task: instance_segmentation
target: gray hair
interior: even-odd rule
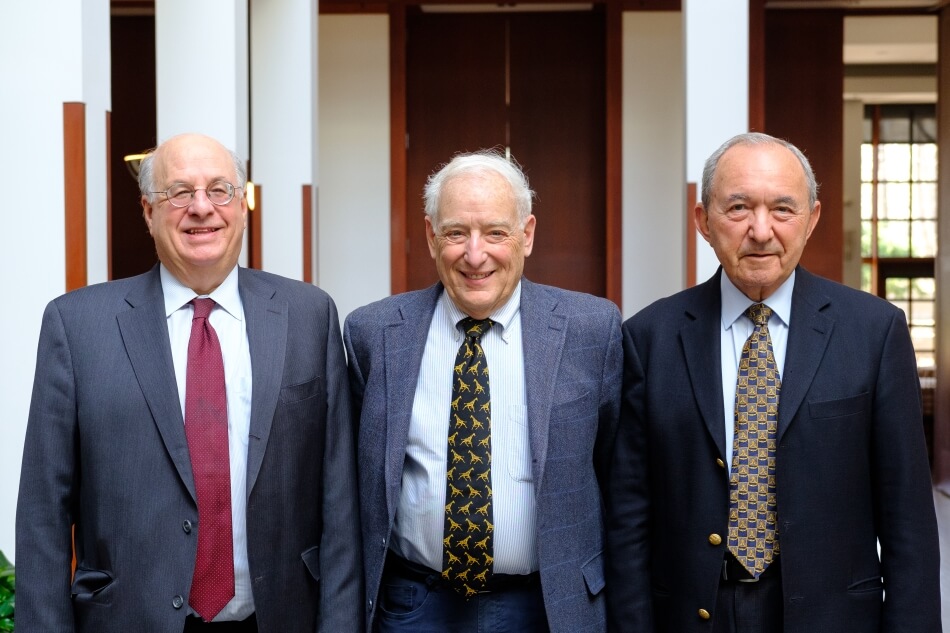
[[[706,161],[703,169],[701,189],[701,199],[704,209],[709,210],[712,186],[720,160],[729,149],[736,146],[748,146],[777,145],[783,147],[791,152],[801,164],[806,180],[809,197],[809,210],[813,209],[818,197],[818,186],[813,169],[805,155],[795,146],[789,142],[763,133],[749,132],[734,136],[721,145]]]
[[[498,149],[483,149],[474,152],[457,154],[446,164],[428,178],[424,191],[425,213],[436,227],[441,197],[445,185],[454,178],[464,175],[494,173],[505,179],[509,185],[519,218],[523,226],[532,212],[533,198],[535,194],[530,188],[527,177],[519,164],[512,156],[509,161]]]
[[[138,175],[138,183],[141,195],[146,198],[151,204],[153,201],[153,192],[157,190],[157,185],[154,181],[154,161],[159,150],[166,144],[164,142],[155,148],[146,152],[140,164]],[[229,153],[233,162],[236,176],[238,182],[233,183],[235,187],[244,189],[247,182],[247,174],[245,164],[242,158],[235,152],[225,147],[224,149]]]

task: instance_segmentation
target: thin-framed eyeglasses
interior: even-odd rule
[[[184,208],[193,203],[197,190],[204,190],[210,202],[217,206],[223,206],[229,204],[235,196],[235,191],[242,188],[225,181],[216,181],[205,187],[195,187],[185,184],[175,184],[164,191],[153,191],[148,193],[165,195],[166,199],[174,206],[178,208]]]

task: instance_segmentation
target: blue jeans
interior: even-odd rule
[[[387,570],[382,580],[374,626],[374,633],[549,633],[540,583],[525,587],[514,587],[500,592],[479,594],[467,600],[449,587],[442,586],[438,574],[434,573],[423,579],[409,579]]]

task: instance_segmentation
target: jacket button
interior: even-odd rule
[[[368,607],[371,611],[373,607],[373,601],[374,600],[370,599],[368,601]]]
[[[182,524],[183,531],[187,534],[190,534],[192,530],[192,524],[190,520],[184,520]]]
[[[716,462],[719,467],[724,469],[725,467],[725,463],[721,458],[717,458]]]
[[[704,620],[709,620],[711,616],[709,612],[707,610],[703,609],[699,609],[698,612],[699,617]]]
[[[721,535],[714,533],[709,535],[708,540],[711,545],[717,546],[721,544],[722,540]]]
[[[180,609],[184,605],[184,601],[182,595],[176,595],[172,601],[172,606],[176,609]]]

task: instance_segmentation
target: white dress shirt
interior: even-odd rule
[[[493,573],[526,574],[539,570],[536,541],[536,506],[527,418],[524,363],[520,313],[520,282],[507,303],[489,317],[496,323],[480,340],[490,369],[492,453],[491,463],[494,562]],[[436,306],[428,334],[414,397],[399,503],[397,507],[391,542],[392,549],[406,559],[437,571],[442,570],[442,545],[445,516],[446,458],[452,388],[452,369],[464,336],[457,323],[465,317],[444,291]]]
[[[213,299],[217,303],[208,318],[217,335],[221,346],[225,374],[228,421],[234,564],[235,571],[235,596],[216,617],[215,621],[247,619],[254,611],[247,555],[246,512],[246,476],[252,388],[252,369],[243,307],[238,288],[238,268],[236,265],[223,283],[209,295],[200,295]],[[186,287],[162,265],[160,271],[170,343],[182,413],[184,419],[188,345],[191,333],[193,309],[189,302],[198,296],[194,291]]]
[[[727,462],[730,468],[732,463],[735,417],[735,402],[739,363],[744,344],[754,330],[754,323],[743,313],[752,305],[759,303],[751,300],[735,287],[723,271],[720,276],[721,282],[721,352],[723,397]],[[768,325],[775,360],[780,380],[784,375],[784,371],[795,274],[795,270],[775,292],[762,302],[772,310]],[[781,404],[781,391],[778,398]]]

